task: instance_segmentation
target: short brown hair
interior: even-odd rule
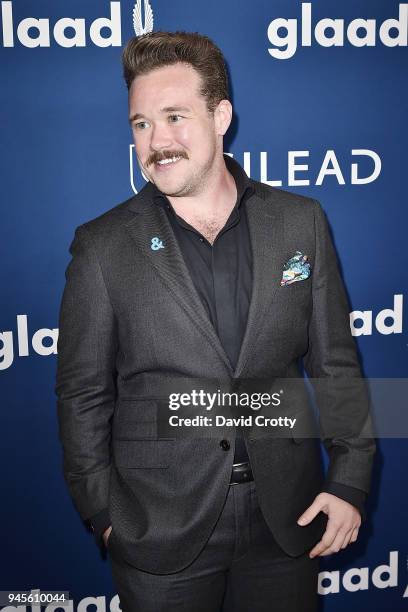
[[[181,31],[172,32],[156,31],[132,38],[127,43],[122,55],[123,75],[129,90],[135,77],[149,72],[157,68],[178,63],[188,63],[201,75],[202,85],[199,92],[206,100],[208,111],[212,114],[219,102],[224,99],[229,99],[228,84],[228,78],[223,54],[211,39],[196,32],[192,33]]]

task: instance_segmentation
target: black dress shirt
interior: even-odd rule
[[[246,325],[252,289],[252,255],[246,211],[246,202],[254,192],[254,188],[245,172],[238,163],[228,157],[224,156],[229,171],[235,180],[237,192],[237,200],[231,214],[211,245],[204,236],[177,214],[167,197],[154,186],[154,204],[163,207],[167,214],[192,280],[223,347],[230,361],[232,368],[235,369]],[[357,507],[363,519],[366,517],[364,508],[366,496],[364,491],[335,482],[326,482],[323,491],[333,494]],[[108,509],[104,509],[91,519],[97,542],[101,545],[101,535],[110,524]],[[241,428],[237,428],[234,463],[249,461]]]
[[[216,237],[212,245],[200,232],[178,216],[168,199],[155,187],[154,202],[165,209],[191,277],[212,324],[230,361],[232,368],[235,370],[246,326],[252,288],[252,257],[245,203],[248,197],[254,193],[254,189],[244,171],[232,171],[237,191],[237,200],[225,224]],[[241,428],[237,428],[234,463],[249,462]]]

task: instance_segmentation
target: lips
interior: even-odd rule
[[[160,171],[166,170],[170,168],[175,166],[182,158],[181,156],[173,156],[175,157],[168,158],[155,162],[154,167]]]

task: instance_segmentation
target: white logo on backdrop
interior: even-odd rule
[[[318,158],[316,169],[312,172],[309,165],[310,151],[306,150],[289,151],[286,153],[284,177],[271,176],[273,164],[272,156],[265,151],[254,153],[247,151],[243,152],[243,161],[242,165],[247,175],[267,185],[275,187],[294,187],[315,185],[320,187],[323,183],[332,181],[340,185],[364,185],[372,183],[380,176],[382,165],[381,157],[375,151],[368,149],[350,149],[350,159],[347,163],[339,159],[335,151],[330,149],[325,152],[323,159]],[[146,177],[141,173],[133,143],[129,147],[129,163],[130,183],[134,193],[138,192],[141,182],[139,174],[147,181]],[[259,156],[259,176],[255,176],[251,169],[254,156]]]
[[[145,24],[143,28],[142,13],[142,0],[137,0],[133,10],[133,24],[136,37],[153,31],[153,27],[154,21],[152,8],[148,0],[144,0],[144,6]]]
[[[102,48],[111,47],[120,47],[122,43],[121,36],[121,9],[120,2],[110,2],[110,15],[98,18],[89,23],[83,18],[64,17],[56,21],[52,28],[49,18],[41,18],[27,17],[16,24],[13,9],[13,4],[11,0],[1,1],[1,27],[4,47],[15,47],[15,36],[22,45],[29,48],[42,47],[51,47],[51,40],[62,47],[68,48],[75,47],[87,47],[88,37],[94,45]],[[102,30],[106,31],[102,37]]]
[[[394,588],[399,586],[398,572],[399,558],[399,551],[389,551],[389,563],[381,564],[372,569],[370,577],[370,567],[363,567],[349,568],[342,576],[340,571],[323,571],[319,573],[318,586],[318,593],[321,595],[327,595],[340,593],[342,589],[349,592],[367,591],[373,587],[379,589]],[[401,595],[404,598],[408,597],[408,585]]]
[[[121,17],[121,4],[117,1],[109,2],[110,14],[96,19],[88,23],[85,18],[71,17],[64,17],[57,20],[53,25],[48,18],[27,17],[16,23],[12,0],[2,0],[0,6],[0,21],[3,47],[14,47],[16,38],[21,45],[29,48],[48,47],[53,43],[65,48],[80,47],[85,47],[91,42],[96,46],[101,48],[112,47],[118,47],[122,46]],[[137,36],[153,31],[153,10],[148,0],[144,0],[144,12],[142,8],[142,0],[137,0],[133,10],[133,26]],[[144,26],[143,23],[143,11],[144,13]]]
[[[403,294],[394,294],[394,299],[393,308],[386,308],[379,311],[374,320],[375,329],[382,335],[401,334],[403,330]],[[350,313],[350,324],[353,337],[354,336],[369,335],[373,335],[373,310],[367,310],[363,311],[357,310]],[[358,325],[354,324],[357,320]]]
[[[299,29],[298,19],[277,18],[272,20],[268,27],[267,34],[269,41],[274,47],[268,49],[269,54],[276,59],[288,59],[294,56],[299,44],[304,47],[311,47],[313,42],[323,47],[345,47],[345,38],[353,47],[371,47],[376,46],[378,38],[385,47],[408,46],[408,3],[399,4],[399,13],[398,18],[390,18],[377,25],[377,20],[359,18],[352,20],[346,27],[344,19],[323,18],[313,25],[312,16],[312,3],[302,3],[300,25]]]
[[[46,356],[57,354],[57,345],[59,332],[58,328],[42,328],[32,332],[28,327],[28,315],[21,314],[17,316],[17,332],[13,331],[0,331],[0,371],[8,369],[13,363],[15,355],[14,354],[15,338],[16,340],[18,357],[27,357],[31,355],[33,350],[37,355]]]

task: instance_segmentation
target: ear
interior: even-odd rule
[[[227,131],[230,125],[232,118],[232,104],[227,100],[225,99],[220,101],[214,111],[214,118],[216,133],[223,136]]]

